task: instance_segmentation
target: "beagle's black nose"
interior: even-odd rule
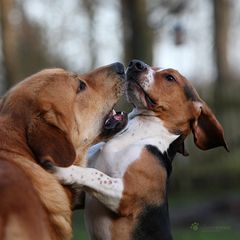
[[[132,71],[136,71],[140,72],[145,70],[147,69],[147,65],[143,62],[139,60],[133,59],[135,60],[130,61],[129,66],[128,64],[128,69]]]

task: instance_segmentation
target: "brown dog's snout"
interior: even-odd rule
[[[131,61],[130,62],[128,66],[128,71],[139,72],[145,71],[147,69],[147,65],[143,62],[139,60],[135,60],[135,59]]]

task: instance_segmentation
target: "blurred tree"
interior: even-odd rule
[[[221,93],[224,82],[228,81],[229,75],[228,49],[228,39],[229,21],[230,1],[228,0],[214,0],[213,2],[214,16],[214,33],[215,53],[216,69],[217,73],[216,80],[216,91]]]
[[[97,1],[95,0],[85,0],[81,2],[83,5],[84,9],[86,12],[88,19],[88,45],[90,60],[90,68],[92,68],[96,67],[97,54],[96,43],[96,39],[95,37],[96,33],[95,24],[96,24],[94,20],[96,7],[97,7]]]
[[[13,15],[14,15],[15,4],[15,0],[1,0],[0,3],[0,11],[2,35],[2,50],[4,58],[5,78],[9,80],[5,82],[5,84],[6,88],[15,83],[18,78],[17,74],[19,71],[20,66],[19,66],[18,62],[17,39],[18,39],[17,35],[17,31],[15,31]]]
[[[146,62],[151,65],[153,60],[153,32],[148,23],[148,14],[146,0],[121,0],[122,6],[123,33],[124,37],[124,62],[127,63],[134,58],[140,59]]]
[[[35,23],[28,20],[24,12],[23,7],[20,3],[14,0],[0,0],[0,6],[2,37],[2,48],[4,64],[5,74],[6,87],[8,88],[17,82],[21,80],[27,76],[43,68],[56,64],[56,60],[55,60],[49,55],[43,40],[42,35],[42,31],[39,26]]]

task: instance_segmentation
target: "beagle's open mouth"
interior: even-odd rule
[[[128,82],[131,84],[129,84],[130,86],[128,87],[133,88],[139,93],[139,97],[140,95],[142,100],[143,99],[145,103],[147,108],[151,109],[155,107],[156,106],[156,102],[149,96],[139,83],[135,80],[131,79],[132,80]]]

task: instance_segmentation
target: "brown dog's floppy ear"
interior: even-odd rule
[[[221,125],[218,121],[215,116],[210,109],[206,104],[207,103],[199,102],[194,102],[195,106],[196,109],[197,107],[198,116],[195,120],[192,125],[192,130],[194,137],[194,142],[200,149],[205,150],[221,146],[223,146],[228,152],[229,150],[224,139],[224,134],[223,129]]]
[[[43,163],[49,161],[61,167],[67,167],[73,164],[76,156],[75,150],[73,145],[70,140],[64,132],[55,126],[47,123],[41,119],[35,119],[31,124],[28,130],[28,144],[34,154],[39,162],[39,163]]]

